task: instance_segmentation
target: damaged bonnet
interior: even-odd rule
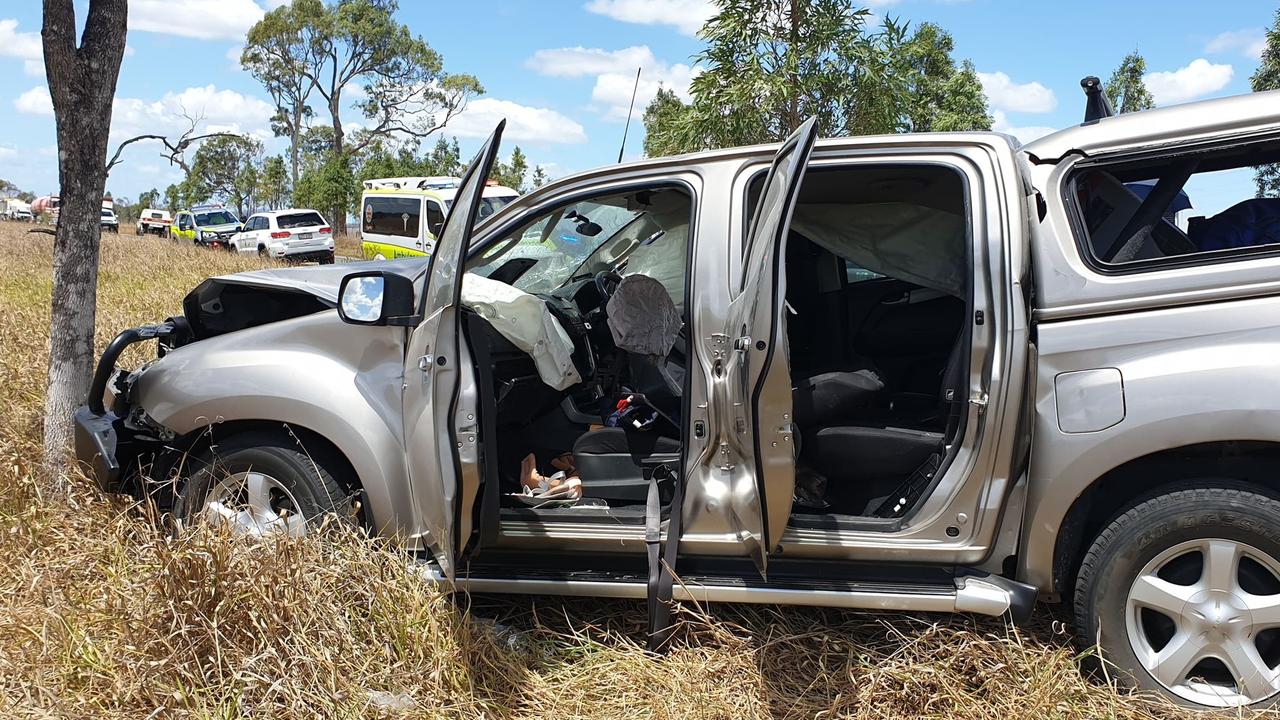
[[[336,307],[341,280],[352,270],[344,265],[322,265],[307,267],[262,269],[207,279],[188,294],[183,301],[184,314],[191,325],[193,338],[197,340],[324,311]],[[387,270],[413,278],[419,277],[426,268],[428,258],[419,259],[361,263],[360,270]]]

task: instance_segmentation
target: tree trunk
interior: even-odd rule
[[[62,475],[56,472],[69,455],[73,410],[85,401],[94,359],[95,314],[100,235],[100,211],[106,179],[106,153],[115,91],[126,39],[127,0],[90,0],[84,31],[77,48],[74,0],[44,0],[42,39],[47,80],[54,108],[59,152],[60,211],[54,244],[52,307],[43,446],[45,465],[56,479]]]
[[[332,151],[335,157],[341,157],[345,152],[345,143],[344,132],[340,116],[341,105],[339,88],[335,88],[331,95],[329,106],[331,115],[334,134]],[[347,235],[347,207],[339,207],[330,209],[332,216],[331,226],[333,235],[340,237]]]
[[[291,161],[291,187],[295,192],[298,183],[300,158],[299,146],[301,141],[303,118],[303,107],[295,102],[291,115],[290,161]]]

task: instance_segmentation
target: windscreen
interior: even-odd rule
[[[212,211],[214,212],[198,213],[195,216],[197,225],[204,226],[231,224],[238,223],[236,217],[227,211]]]
[[[615,196],[595,201],[584,201],[540,217],[512,232],[504,242],[499,242],[497,254],[482,256],[470,271],[487,277],[501,265],[517,258],[531,260],[532,264],[512,285],[529,293],[547,292],[563,284],[578,267],[594,252],[642,213],[642,209],[631,210],[614,204],[621,199]]]

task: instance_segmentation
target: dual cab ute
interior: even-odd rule
[[[473,228],[502,126],[461,181],[431,257],[351,266],[263,270],[207,280],[186,297],[183,317],[122,333],[103,355],[87,405],[77,412],[77,452],[107,488],[156,493],[180,519],[226,523],[247,533],[305,533],[330,512],[352,518],[414,553],[439,582],[476,591],[649,598],[654,637],[662,641],[666,598],[1028,616],[1036,598],[1072,607],[1082,647],[1097,644],[1125,681],[1201,708],[1275,704],[1280,685],[1280,483],[1280,200],[1252,198],[1251,168],[1280,161],[1280,94],[1266,93],[1089,120],[1026,146],[1003,134],[974,132],[817,140],[811,120],[784,143],[638,161],[578,174],[530,192]],[[161,356],[132,371],[115,367],[125,345],[158,337]]]

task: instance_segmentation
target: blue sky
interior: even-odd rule
[[[520,145],[533,162],[545,165],[553,177],[615,161],[636,65],[644,65],[638,109],[662,83],[683,93],[696,70],[691,59],[702,46],[693,33],[709,11],[709,0],[488,0],[484,3],[401,0],[400,19],[444,55],[447,70],[476,74],[488,92],[443,131],[460,137],[468,153],[502,116],[509,120],[506,146]],[[1161,105],[1245,92],[1257,62],[1264,27],[1271,23],[1280,0],[1128,0],[1055,2],[1022,0],[879,0],[867,3],[876,15],[911,21],[934,21],[954,34],[957,58],[971,58],[982,75],[999,128],[1029,140],[1052,129],[1079,122],[1084,105],[1077,81],[1087,73],[1106,77],[1133,48],[1143,53],[1153,74],[1147,82]],[[131,0],[128,46],[119,81],[112,133],[114,142],[144,131],[180,134],[186,125],[182,111],[203,116],[203,127],[255,133],[267,139],[269,152],[284,152],[285,142],[270,138],[267,119],[272,110],[261,87],[235,63],[245,30],[279,0]],[[40,1],[4,0],[0,10],[0,176],[41,195],[57,189],[55,134],[40,57]],[[181,179],[150,144],[132,146],[107,184],[116,196],[128,196]],[[633,122],[627,156],[638,157],[643,129]]]

